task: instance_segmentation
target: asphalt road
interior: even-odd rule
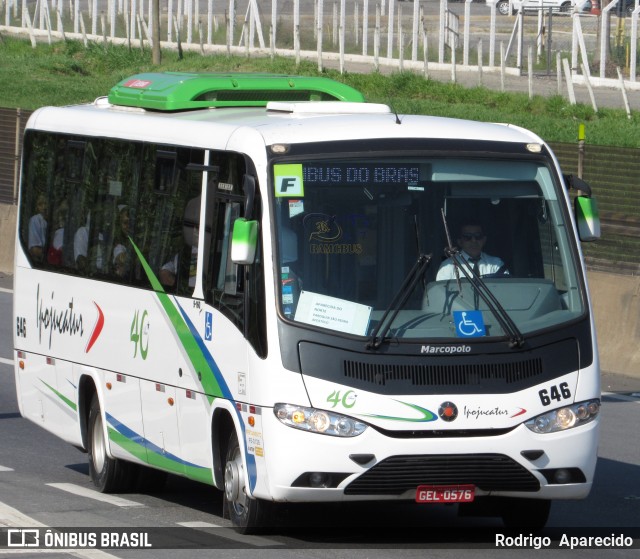
[[[4,527],[53,527],[94,532],[111,528],[120,535],[124,526],[143,532],[150,531],[151,540],[161,546],[187,549],[47,551],[47,558],[140,558],[253,557],[258,553],[263,557],[329,558],[358,557],[448,557],[472,556],[481,559],[493,558],[495,553],[495,534],[504,532],[499,520],[491,518],[459,518],[454,507],[379,504],[292,506],[282,510],[278,520],[280,527],[261,536],[241,536],[229,527],[229,522],[221,517],[222,501],[220,492],[190,481],[171,476],[166,487],[157,494],[104,495],[94,492],[88,474],[86,455],[20,417],[16,401],[12,362],[12,306],[10,278],[0,278],[0,538]],[[585,501],[559,501],[554,504],[547,530],[542,535],[566,534],[570,537],[613,533],[635,538],[636,549],[580,550],[583,557],[635,557],[640,543],[640,448],[636,426],[640,423],[640,395],[607,392],[603,397],[601,440],[597,472],[592,493]],[[27,549],[0,549],[0,557],[40,557],[42,552],[30,554]],[[564,548],[550,551],[554,557],[575,557],[576,551]],[[530,557],[533,549],[510,549],[508,557]]]

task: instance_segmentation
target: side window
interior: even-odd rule
[[[202,164],[203,150],[157,146],[145,146],[148,153],[146,160],[144,188],[139,208],[140,218],[140,226],[137,235],[137,243],[152,270],[166,291],[188,296],[192,293],[195,282],[198,246],[198,234],[202,172],[189,169],[190,164]]]
[[[24,247],[34,266],[39,267],[44,265],[46,252],[48,248],[50,231],[49,224],[51,220],[49,202],[52,189],[55,164],[55,138],[30,132],[25,139],[25,156],[23,164],[23,170],[21,195],[20,235]]]
[[[567,280],[556,233],[556,227],[553,222],[552,216],[550,214],[538,222],[540,242],[540,248],[543,270],[543,277],[552,281],[558,291],[562,292],[568,290]]]
[[[126,283],[130,282],[133,269],[134,253],[129,239],[135,230],[139,175],[139,155],[141,151],[141,144],[114,140],[102,140],[99,163],[92,177],[94,189],[96,193],[90,210],[88,230],[86,275],[93,277]]]
[[[238,266],[231,261],[230,253],[231,235],[234,221],[242,215],[243,200],[241,180],[244,173],[244,161],[235,154],[212,154],[212,164],[219,168],[218,177],[209,183],[207,191],[207,231],[211,231],[211,243],[206,251],[204,284],[206,300],[231,320],[240,330],[244,330],[244,279]]]

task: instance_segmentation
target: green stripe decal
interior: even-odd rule
[[[155,275],[145,258],[131,237],[128,238],[167,316],[194,370],[198,373],[198,379],[210,404],[217,398],[223,398],[231,402],[235,401],[227,385],[220,370],[195,326],[174,297],[167,294],[159,280]],[[246,453],[246,464],[249,480],[250,490],[253,491],[257,480],[257,469],[254,455]],[[189,472],[188,463],[184,464],[186,475],[195,479],[202,479],[198,471]],[[244,440],[245,436],[245,427],[240,412],[236,411]],[[209,479],[211,474],[207,472]]]
[[[40,379],[43,384],[50,390],[61,400],[75,412],[77,409],[77,405],[58,391],[41,379]]]
[[[379,415],[375,414],[363,414],[369,417],[379,419],[395,421],[414,422],[429,422],[433,421],[437,419],[437,415],[425,408],[420,407],[420,406],[404,402],[399,402],[398,402],[415,410],[419,412],[423,417],[414,418],[400,417]]]
[[[195,370],[201,373],[200,381],[204,392],[211,403],[215,397],[224,396],[224,391],[220,386],[216,378],[216,373],[199,346],[183,316],[173,304],[170,297],[164,290],[162,285],[151,269],[148,263],[132,239],[130,238],[131,243],[156,294],[172,325]]]
[[[154,445],[149,444],[145,439],[143,444],[136,442],[109,425],[108,432],[110,441],[119,446],[127,452],[139,460],[148,464],[159,468],[165,471],[188,477],[193,480],[213,485],[212,471],[208,468],[190,464],[180,460],[169,453],[165,453],[160,449]]]

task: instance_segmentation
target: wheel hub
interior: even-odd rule
[[[234,461],[228,461],[225,467],[225,474],[224,478],[225,494],[228,501],[233,502],[238,502],[240,495],[240,474],[237,463]]]
[[[97,472],[101,472],[104,466],[106,455],[106,448],[101,418],[99,415],[94,423],[93,430],[92,445],[93,461],[94,467]]]

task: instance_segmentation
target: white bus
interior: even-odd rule
[[[557,160],[542,139],[519,127],[394,113],[385,105],[364,103],[361,93],[328,79],[283,76],[164,73],[132,76],[90,105],[40,108],[29,120],[24,138],[14,281],[16,387],[22,415],[87,452],[92,482],[104,493],[147,489],[172,473],[213,485],[224,493],[224,512],[242,532],[268,525],[276,503],[372,500],[456,503],[468,514],[492,512],[510,526],[543,527],[552,500],[586,498],[593,482],[599,425],[600,390],[597,346],[579,239],[592,240],[600,234],[597,212],[586,183],[561,173]],[[478,267],[467,260],[478,252]]]

